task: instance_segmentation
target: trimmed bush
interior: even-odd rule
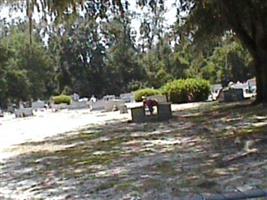
[[[71,97],[66,95],[58,95],[60,96],[55,96],[51,99],[53,99],[54,104],[60,104],[64,103],[69,105],[71,102]]]
[[[146,89],[141,89],[134,92],[135,101],[140,102],[142,101],[142,97],[144,96],[146,97],[150,96],[157,95],[161,94],[159,90],[148,88],[144,88]]]
[[[171,102],[176,103],[181,103],[192,102],[203,101],[207,100],[208,96],[210,93],[210,85],[208,81],[201,79],[181,79],[179,80],[175,80],[171,82],[168,83],[162,87],[163,94],[165,94]]]

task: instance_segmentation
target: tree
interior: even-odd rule
[[[6,79],[8,83],[7,92],[8,97],[9,97],[18,105],[20,101],[25,101],[29,100],[30,94],[30,86],[31,84],[27,76],[27,75],[26,71],[10,70],[7,74]]]
[[[267,2],[258,0],[245,0],[241,1],[231,0],[203,0],[199,1],[195,0],[180,0],[180,11],[187,14],[184,22],[184,26],[191,34],[195,41],[199,41],[204,44],[204,38],[214,39],[223,36],[227,31],[234,32],[236,36],[250,53],[253,58],[256,76],[257,91],[256,102],[267,102],[267,56],[266,58],[267,50],[267,22],[266,18],[267,6]]]
[[[0,53],[1,51],[0,58],[0,108],[5,107],[6,107],[7,103],[7,96],[8,86],[6,78],[7,71],[6,66],[6,64],[8,60],[9,54],[10,52],[5,48],[1,45],[0,46]]]
[[[2,106],[6,107],[9,100],[10,104],[14,100],[16,104],[21,100],[28,100],[49,97],[53,91],[53,82],[54,70],[50,54],[48,52],[44,47],[42,41],[35,35],[34,35],[31,46],[30,44],[28,35],[24,33],[16,27],[12,26],[8,31],[8,35],[2,38],[0,44],[1,55],[0,58],[0,72],[1,82],[0,86],[1,94],[1,102],[4,102]]]
[[[158,88],[165,84],[165,83],[174,79],[185,78],[187,77],[187,71],[190,65],[185,51],[181,49],[178,51],[173,50],[170,44],[168,44],[166,36],[156,43],[154,47],[145,53],[140,54],[140,61],[146,71],[147,79],[147,85],[151,87]]]
[[[74,24],[65,25],[63,29],[56,32],[51,33],[49,41],[49,47],[56,56],[57,72],[58,92],[63,92],[67,87],[69,92],[78,92],[82,96],[89,96],[93,94],[101,96],[105,85],[104,81],[106,65],[104,61],[106,54],[105,44],[102,42],[100,23],[96,23],[96,19],[87,15],[85,19],[77,18]]]
[[[230,0],[179,0],[180,3],[177,8],[178,12],[179,26],[179,30],[188,30],[188,37],[195,41],[199,41],[204,46],[208,45],[207,39],[223,38],[221,37],[229,32],[234,32],[236,36],[248,50],[253,58],[254,62],[257,84],[257,102],[267,102],[267,59],[266,55],[267,51],[267,22],[266,17],[267,3],[259,0],[242,0],[244,1]],[[49,16],[55,16],[68,15],[75,12],[79,6],[96,18],[108,18],[107,14],[107,10],[117,13],[118,9],[123,17],[128,6],[128,1],[116,0],[91,1],[73,0],[52,1],[46,0],[42,0],[38,1],[34,0],[27,0],[26,5],[30,23],[31,24],[31,16],[34,6],[40,10],[49,11]],[[161,0],[137,0],[136,2],[142,6],[147,5],[153,9],[157,3],[164,2]],[[12,2],[22,2],[18,0],[11,1]],[[180,29],[181,25],[183,25],[183,29]],[[5,3],[8,1],[0,1]]]
[[[203,77],[208,80],[212,83],[221,83],[226,86],[231,81],[235,82],[239,81],[244,82],[249,79],[254,77],[254,72],[251,66],[252,59],[247,50],[242,47],[241,44],[229,38],[224,40],[221,44],[214,49],[210,56],[208,56],[205,58],[205,65],[200,69]]]
[[[153,46],[157,42],[163,38],[165,26],[164,28],[164,15],[166,12],[164,1],[160,0],[149,1],[149,9],[141,14],[140,19],[141,24],[139,29],[140,37],[140,46],[143,53],[147,50],[151,50]],[[138,3],[141,7],[144,6],[145,1],[139,1]]]
[[[146,78],[144,70],[138,61],[138,51],[135,46],[135,36],[132,32],[132,29],[130,25],[130,18],[127,16],[123,19],[116,15],[113,20],[106,26],[107,32],[107,37],[109,37],[109,47],[107,50],[107,61],[108,73],[106,78],[110,86],[109,91],[115,94],[119,94],[122,92],[129,92],[137,86]]]

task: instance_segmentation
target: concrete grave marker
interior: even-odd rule
[[[32,107],[34,110],[41,109],[45,108],[46,105],[44,101],[38,100],[34,102],[32,102]]]
[[[218,100],[221,102],[231,102],[244,100],[244,96],[243,89],[239,88],[226,88],[228,89],[224,89],[219,93]]]

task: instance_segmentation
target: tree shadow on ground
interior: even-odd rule
[[[195,109],[186,110],[177,112],[172,120],[167,122],[138,124],[122,122],[112,122],[82,130],[80,132],[49,138],[43,142],[27,143],[8,149],[17,155],[7,160],[0,166],[1,180],[0,186],[1,190],[0,194],[6,198],[29,197],[35,199],[125,199],[129,198],[144,199],[189,199],[188,195],[197,194],[221,193],[237,190],[248,190],[255,187],[267,188],[266,176],[267,172],[266,144],[267,138],[267,109],[261,106],[249,106],[244,103],[241,107],[237,104],[213,104]]]

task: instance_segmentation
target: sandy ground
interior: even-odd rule
[[[121,114],[118,112],[105,112],[95,111],[91,112],[85,108],[81,110],[64,110],[57,112],[53,112],[49,110],[41,112],[41,111],[35,113],[33,117],[23,118],[15,118],[14,115],[5,115],[5,117],[0,119],[0,132],[1,136],[0,145],[0,152],[4,149],[14,145],[26,142],[41,141],[48,137],[81,129],[94,125],[107,123],[108,121],[127,120],[131,119],[130,113],[126,114]],[[197,107],[206,103],[190,103],[186,104],[172,105],[172,110],[177,111],[190,108]],[[0,160],[8,156],[7,154],[0,153]],[[135,103],[127,106],[131,107],[141,105],[143,105],[139,103]]]
[[[34,113],[36,114],[32,117],[24,118],[16,118],[12,115],[6,116],[4,118],[0,118],[0,132],[1,136],[0,145],[0,150],[11,146],[12,145],[28,142],[44,140],[45,138],[60,134],[67,132],[73,131],[84,128],[90,125],[101,124],[105,123],[111,120],[123,120],[129,118],[129,114],[120,114],[117,112],[108,112],[104,113],[98,112],[91,112],[88,110],[85,109],[81,110],[64,110],[57,112],[46,111]],[[1,160],[1,154],[0,157]]]
[[[45,136],[54,135],[39,142],[24,143],[3,150],[7,152],[12,152],[14,156],[0,162],[0,199],[59,199],[101,199],[105,200],[116,199],[202,199],[215,194],[220,198],[233,192],[239,195],[257,189],[265,192],[267,187],[266,176],[267,172],[266,147],[267,138],[265,133],[267,129],[267,110],[263,105],[249,106],[249,102],[234,104],[207,104],[196,109],[189,109],[203,104],[188,104],[172,106],[174,118],[167,122],[151,123],[127,123],[121,120],[129,119],[129,114],[124,116],[117,113],[89,113],[85,110],[75,111],[64,111],[57,113],[39,113],[45,115],[40,119],[39,115],[33,118],[17,119],[5,119],[4,125],[8,122],[15,124],[19,122],[27,126],[26,121],[39,120],[43,123],[52,123],[55,127],[47,127],[41,124],[42,132]],[[29,132],[25,133],[30,141],[39,139],[31,136]],[[56,136],[57,131],[64,131],[63,126],[68,131]],[[28,128],[33,125],[29,121]],[[241,142],[235,142],[237,138]],[[78,129],[85,127],[82,131]],[[17,141],[15,137],[12,142]],[[21,141],[27,138],[22,137]]]

